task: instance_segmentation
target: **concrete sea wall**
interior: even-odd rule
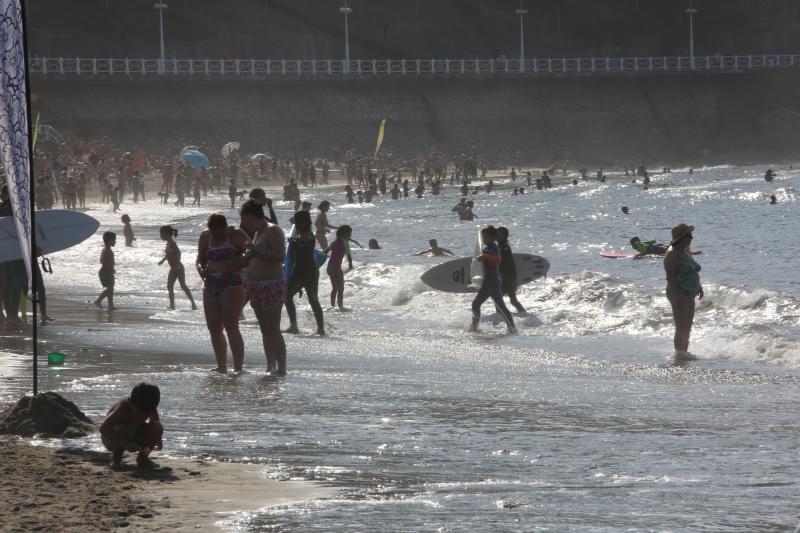
[[[784,71],[737,74],[698,74],[589,78],[527,79],[425,79],[220,81],[216,80],[122,81],[33,79],[31,85],[37,96],[33,111],[41,113],[41,120],[69,135],[90,136],[105,135],[120,141],[153,147],[167,139],[242,141],[244,150],[282,153],[291,146],[306,156],[322,154],[335,147],[367,152],[373,147],[379,119],[387,118],[386,143],[393,151],[410,155],[436,148],[458,152],[474,148],[486,154],[523,152],[526,161],[546,163],[562,156],[575,163],[628,164],[644,159],[654,164],[698,164],[712,160],[749,161],[794,157],[800,132],[799,74]]]

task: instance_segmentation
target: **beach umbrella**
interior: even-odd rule
[[[250,159],[254,161],[270,161],[274,159],[271,155],[263,153],[258,153],[251,156]]]
[[[184,154],[188,151],[190,150],[199,151],[199,149],[197,146],[189,145],[181,149],[179,154],[181,159],[183,160],[184,158]]]
[[[188,150],[183,153],[182,160],[186,162],[190,165],[195,168],[202,167],[206,167],[210,166],[210,161],[206,155],[197,150]]]
[[[222,148],[221,152],[224,158],[229,157],[230,153],[235,150],[239,150],[240,146],[239,142],[232,141],[225,144]]]

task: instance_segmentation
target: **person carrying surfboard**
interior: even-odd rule
[[[516,296],[517,280],[517,270],[513,258],[513,254],[508,241],[509,232],[506,227],[497,227],[498,235],[498,244],[501,254],[500,270],[501,278],[501,293],[509,297],[511,303],[521,315],[526,312],[523,306],[518,300]]]
[[[471,305],[473,316],[470,331],[476,331],[480,320],[482,304],[488,299],[492,299],[498,311],[506,322],[509,333],[516,333],[516,329],[511,315],[502,298],[500,273],[499,268],[501,261],[501,252],[496,242],[499,232],[490,224],[481,231],[481,238],[484,246],[480,255],[474,259],[483,263],[483,277],[481,286]]]

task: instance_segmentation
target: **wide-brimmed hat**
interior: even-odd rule
[[[676,244],[682,239],[694,231],[695,227],[684,223],[681,223],[674,226],[671,231],[672,237],[671,246]]]

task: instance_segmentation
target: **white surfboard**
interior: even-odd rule
[[[421,276],[421,280],[434,289],[446,292],[464,293],[477,291],[477,287],[472,285],[471,270],[472,258],[468,257],[453,260],[440,264],[428,270]],[[517,272],[517,284],[522,285],[544,276],[548,273],[550,265],[548,260],[539,256],[528,254],[515,254],[513,256]]]
[[[483,246],[481,234],[481,229],[478,229],[477,239],[473,254],[473,258],[470,264],[470,276],[472,284],[476,289],[482,285],[484,274],[484,270],[483,263],[475,259],[482,254]]]
[[[100,223],[96,219],[82,212],[54,209],[37,211],[35,215],[35,234],[36,246],[45,254],[51,253],[63,250],[80,243],[92,236],[98,230]],[[12,216],[0,217],[0,262],[18,260],[22,258],[16,227]]]

